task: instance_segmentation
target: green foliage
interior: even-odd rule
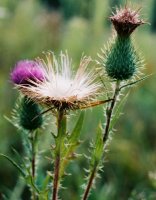
[[[11,162],[14,167],[20,172],[23,177],[25,177],[25,173],[21,167],[13,160],[11,160],[13,159],[8,156],[3,154],[0,154],[0,156],[5,158],[6,159],[10,162]]]
[[[91,168],[96,168],[99,164],[101,161],[103,153],[104,146],[103,143],[103,132],[102,132],[103,130],[101,126],[100,124],[97,130],[96,137],[95,141],[93,145],[93,150],[92,152],[90,164]]]
[[[63,144],[62,142],[61,153],[62,158],[61,162],[60,173],[60,177],[64,175],[65,174],[65,170],[69,162],[74,159],[78,156],[75,151],[76,151],[76,149],[79,145],[80,144],[80,140],[79,139],[83,124],[84,118],[84,112],[81,112],[76,124],[71,134],[70,133],[67,137],[65,136]],[[56,142],[57,144],[57,141]]]
[[[126,37],[120,38],[122,37],[116,37],[116,38],[112,43],[110,47],[108,49],[110,50],[106,50],[105,54],[106,58],[105,62],[103,64],[109,77],[116,80],[121,80],[119,81],[130,79],[135,73],[138,66],[138,63],[141,62],[134,46],[130,38],[131,37]]]
[[[83,184],[84,192],[82,200],[88,199],[89,193],[90,195],[90,190],[91,190],[95,183],[96,178],[99,177],[99,170],[103,169],[102,168],[101,162],[103,162],[104,145],[103,144],[103,131],[101,124],[100,124],[97,129],[96,136],[95,140],[91,146],[92,147],[91,156],[89,158],[90,163],[89,168],[90,169],[86,169],[87,174],[88,173],[86,177],[87,183],[85,184]]]
[[[116,107],[114,114],[112,118],[110,126],[110,130],[112,131],[114,127],[117,122],[117,120],[118,120],[120,116],[124,106],[127,100],[129,94],[125,94],[127,95],[123,96],[122,100],[121,98],[120,101]]]

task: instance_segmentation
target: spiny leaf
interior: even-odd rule
[[[45,191],[43,192],[47,191],[47,187],[51,178],[51,177],[48,173],[47,175],[43,181],[42,186],[42,192]]]
[[[64,149],[64,141],[66,137],[66,131],[67,119],[66,115],[63,115],[62,113],[62,116],[60,112],[58,118],[58,126],[57,124],[58,128],[58,132],[56,137],[55,138],[55,142],[56,146],[55,151],[56,154],[60,151]]]
[[[99,164],[103,154],[103,141],[102,132],[102,128],[100,124],[97,129],[96,137],[94,145],[94,147],[91,157],[91,166],[94,167]]]
[[[45,192],[40,194],[38,198],[40,199],[38,200],[48,200],[49,199],[48,196],[48,191]]]
[[[90,193],[91,187],[92,189],[95,183],[96,178],[98,178],[101,176],[98,173],[98,172],[101,168],[101,165],[100,165],[103,154],[104,149],[103,142],[102,128],[101,124],[100,124],[97,129],[95,142],[94,143],[92,148],[93,148],[90,162],[90,166],[88,170],[86,168],[85,171],[89,174],[86,176],[87,184],[84,189],[85,189],[83,196],[83,200],[86,197],[87,193],[86,193],[88,189],[86,188],[89,188],[89,192],[88,195]]]
[[[148,74],[150,75],[147,75],[133,82],[129,82],[129,83],[124,85],[120,87],[120,90],[124,89],[122,88],[130,87],[134,85],[139,83],[140,82],[145,80],[151,76],[152,76],[152,74]]]
[[[64,174],[65,168],[68,163],[70,160],[76,158],[71,156],[74,155],[74,152],[76,148],[80,143],[79,141],[79,137],[83,124],[84,118],[84,114],[86,113],[82,112],[81,112],[78,120],[71,134],[67,139],[66,142],[67,140],[67,145],[64,144],[63,148],[61,150],[62,155],[63,159],[61,163],[60,176],[62,176]]]
[[[116,109],[114,116],[113,115],[110,127],[110,130],[112,130],[118,119],[121,113],[121,109],[122,110],[124,106],[126,101],[129,94],[129,93],[124,96],[124,97],[120,102]]]
[[[16,167],[17,170],[21,173],[24,178],[25,178],[25,173],[19,165],[8,156],[4,154],[0,154],[0,156],[6,158],[11,164],[12,162],[12,165]]]
[[[23,164],[26,168],[25,163],[23,157],[19,154],[15,148],[12,148],[12,149],[16,156],[19,162],[20,160],[21,164]]]
[[[34,181],[33,177],[30,175],[26,177],[25,178],[25,179],[27,183],[28,184],[33,188],[34,188],[35,191],[39,194],[40,194],[40,191],[35,184]]]
[[[83,125],[84,117],[85,113],[82,111],[80,114],[79,118],[70,136],[69,137],[69,141],[70,143],[74,143],[78,141],[79,136]]]

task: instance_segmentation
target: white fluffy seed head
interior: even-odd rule
[[[39,63],[44,70],[45,74],[44,80],[40,81],[29,81],[33,84],[27,85],[23,85],[19,86],[21,91],[26,95],[36,101],[45,104],[49,106],[53,106],[57,108],[70,109],[74,109],[81,108],[82,105],[87,105],[92,102],[92,100],[96,98],[99,93],[101,86],[100,82],[97,79],[97,73],[93,70],[88,70],[88,66],[91,61],[91,57],[83,57],[80,62],[78,69],[75,76],[72,69],[72,62],[69,58],[67,52],[66,54],[60,53],[60,59],[57,60],[55,55],[51,52],[46,54],[46,60],[38,59]]]

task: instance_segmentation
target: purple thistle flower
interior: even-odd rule
[[[129,37],[136,28],[141,25],[146,23],[141,19],[140,18],[139,13],[140,9],[136,10],[131,9],[131,8],[126,7],[124,8],[119,9],[117,8],[116,10],[116,14],[113,13],[113,16],[110,17],[111,21],[113,24],[119,36],[124,37]]]
[[[14,68],[11,74],[11,79],[14,84],[19,84],[17,85],[24,84],[31,84],[31,81],[38,82],[38,81],[42,81],[44,78],[44,71],[42,67],[40,66],[38,62],[30,60],[22,60],[18,62],[17,63]]]

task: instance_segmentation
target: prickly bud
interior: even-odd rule
[[[112,41],[109,47],[105,52],[105,56],[103,64],[105,68],[107,75],[114,80],[118,80],[121,81],[130,79],[135,73],[139,64],[141,63],[141,61],[131,39],[131,34],[136,28],[142,24],[144,24],[144,21],[139,18],[139,13],[138,15],[139,9],[138,11],[134,11],[131,9],[126,7],[123,9],[117,9],[115,14],[112,16],[110,18],[112,22],[117,33],[116,39],[112,40]]]
[[[113,79],[123,81],[121,80],[126,80],[132,77],[136,71],[137,66],[139,59],[139,58],[134,47],[130,38],[121,38],[117,37],[114,44],[112,45],[111,50],[108,54],[107,57],[105,64],[105,68],[108,75],[110,77]]]
[[[41,127],[43,120],[41,114],[40,116],[41,111],[38,105],[30,99],[25,96],[22,100],[21,102],[20,113],[19,118],[20,116],[20,124],[24,129],[29,130],[34,130]]]

